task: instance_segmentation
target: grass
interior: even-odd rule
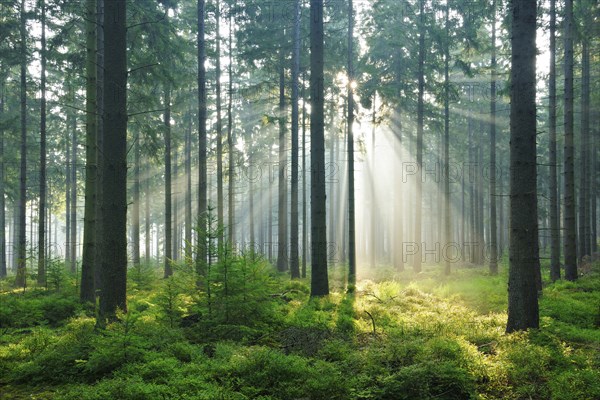
[[[502,266],[499,276],[490,276],[484,268],[459,268],[446,278],[437,266],[427,266],[420,275],[381,268],[361,278],[354,293],[343,292],[343,267],[331,270],[334,291],[327,298],[309,299],[308,281],[291,282],[273,273],[269,279],[269,293],[257,287],[239,297],[227,297],[220,305],[229,311],[252,303],[254,320],[237,317],[232,320],[208,319],[203,311],[202,296],[185,293],[186,284],[154,281],[146,287],[130,291],[130,312],[104,330],[97,330],[93,318],[78,306],[72,293],[31,291],[24,294],[5,291],[0,298],[0,398],[13,399],[309,399],[600,399],[600,275],[597,264],[594,271],[576,282],[546,283],[540,302],[541,330],[505,335],[507,266]],[[160,300],[167,295],[178,299],[175,311]],[[251,281],[244,280],[244,288],[253,287]]]

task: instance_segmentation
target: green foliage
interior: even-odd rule
[[[0,328],[24,328],[48,324],[52,326],[58,326],[66,320],[74,316],[81,308],[75,297],[60,293],[48,294],[41,292],[35,291],[19,295],[14,293],[4,294],[0,294]]]

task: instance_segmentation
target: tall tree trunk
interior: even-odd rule
[[[134,138],[134,146],[133,150],[134,154],[133,179],[133,185],[132,224],[133,259],[133,264],[134,268],[138,268],[140,264],[140,138],[139,131]]]
[[[171,263],[173,258],[172,251],[173,240],[172,239],[172,208],[171,159],[171,89],[166,86],[164,94],[164,99],[165,113],[164,111],[165,147],[164,159],[165,165],[164,175],[165,183],[165,227],[164,250],[164,277],[167,278],[173,274]]]
[[[147,265],[151,264],[150,263],[151,255],[151,227],[150,202],[151,198],[150,185],[150,168],[148,167],[146,168],[145,189],[145,260]]]
[[[572,281],[577,280],[577,242],[575,202],[574,149],[574,132],[573,123],[574,119],[573,110],[574,95],[573,84],[573,0],[565,0],[565,26],[564,30],[565,42],[564,46],[565,50],[564,63],[565,72],[564,97],[564,128],[565,132],[564,155],[564,228],[565,232],[564,245],[565,279]]]
[[[307,201],[306,178],[306,107],[305,84],[305,76],[303,76],[302,85],[302,97],[303,101],[302,114],[302,191],[303,195],[302,204],[302,259],[301,274],[302,278],[306,278],[308,251],[308,236],[307,213]]]
[[[324,296],[329,294],[327,263],[326,199],[325,180],[325,152],[324,129],[324,41],[323,18],[323,0],[311,0],[310,6],[311,16],[310,42],[311,46],[310,62],[311,72],[310,78],[311,96],[311,219],[312,261],[311,296]]]
[[[196,256],[196,272],[199,279],[205,273],[207,250],[205,240],[205,233],[207,226],[207,210],[208,206],[207,189],[207,106],[206,79],[206,73],[205,64],[206,60],[205,37],[205,0],[198,0],[197,7],[197,21],[198,73],[197,79],[198,89],[198,121],[199,153],[199,180],[198,203],[198,250]],[[198,283],[200,286],[200,279]]]
[[[70,261],[71,271],[76,274],[77,270],[77,225],[77,120],[75,115],[71,115],[71,120],[72,126],[70,127],[71,131],[71,157],[70,166],[71,164],[70,173],[71,173],[70,180],[70,220],[70,252],[71,259]],[[75,98],[75,91],[73,91],[73,101]]]
[[[286,175],[287,159],[286,153],[287,149],[286,142],[286,121],[287,117],[286,113],[285,94],[285,80],[284,59],[283,50],[280,50],[279,81],[279,114],[278,118],[279,124],[279,142],[278,173],[278,247],[277,268],[279,272],[287,271],[288,267],[287,234],[288,221],[287,204],[287,179]]]
[[[71,135],[67,133],[66,142],[66,147],[65,151],[66,155],[65,191],[65,265],[68,270],[72,272],[74,268],[71,264],[71,239],[72,241],[71,226],[71,171],[72,167],[71,160],[71,148],[70,141],[72,140]],[[66,118],[67,132],[68,132],[71,126],[72,113],[70,109],[65,110]],[[73,103],[75,101],[69,100]]]
[[[26,284],[26,212],[27,162],[26,158],[27,152],[27,95],[26,72],[27,64],[25,0],[21,0],[20,9],[20,49],[21,53],[20,68],[20,129],[21,140],[20,145],[19,203],[17,253],[17,270],[15,286],[25,288]]]
[[[377,218],[376,193],[375,178],[375,151],[377,112],[377,94],[376,91],[373,95],[372,115],[371,146],[370,169],[369,189],[370,205],[370,226],[369,243],[370,267],[374,269],[376,262],[376,246],[377,236],[376,232]]]
[[[418,171],[415,188],[415,220],[414,233],[416,245],[416,253],[413,260],[414,272],[421,272],[422,251],[421,246],[423,245],[422,240],[422,179],[423,157],[423,140],[424,118],[424,92],[425,84],[424,75],[425,45],[424,6],[425,0],[419,0],[419,44],[418,67],[418,90],[417,113],[417,137],[416,162]]]
[[[353,0],[348,0],[348,58],[347,62],[348,84],[347,92],[348,98],[347,121],[347,147],[348,169],[348,261],[349,265],[348,286],[350,291],[354,291],[354,287],[356,284],[356,271],[355,216],[355,193],[354,170],[354,137],[353,133],[354,117],[354,93],[352,85],[354,81],[354,51],[353,47],[354,41],[354,15]]]
[[[127,183],[127,74],[126,19],[126,0],[111,0],[104,3],[105,66],[104,71],[104,133],[102,153],[103,158],[102,167],[102,207],[109,218],[104,219],[102,230],[102,272],[99,313],[101,321],[114,318],[118,308],[126,312],[127,245],[126,241],[127,199],[126,193]]]
[[[292,99],[291,134],[291,210],[290,259],[290,270],[292,279],[300,278],[299,257],[298,244],[299,246],[299,223],[298,190],[298,170],[299,164],[298,160],[299,120],[299,84],[300,62],[300,33],[301,17],[300,0],[295,0],[294,5],[294,18],[293,41],[292,64]]]
[[[4,156],[4,141],[5,129],[0,126],[0,279],[7,276],[6,242],[5,232],[6,234],[6,215],[5,192],[5,184],[4,169],[5,165]],[[0,82],[0,115],[4,115],[5,101],[5,80],[3,75]]]
[[[221,79],[221,60],[220,17],[220,0],[217,0],[215,16],[216,20],[215,32],[216,50],[215,58],[216,70],[215,84],[216,88],[216,131],[217,167],[217,204],[218,224],[219,228],[224,226],[224,208],[223,185],[223,156],[222,133],[222,118]],[[221,253],[223,246],[223,237],[221,233],[218,236],[218,243],[219,253]]]
[[[444,167],[443,171],[444,175],[443,177],[444,185],[443,189],[444,195],[444,222],[443,220],[444,230],[442,243],[444,243],[443,248],[448,249],[451,242],[451,231],[450,202],[451,198],[450,187],[450,172],[449,143],[450,137],[449,133],[450,125],[450,111],[449,107],[450,97],[450,81],[449,76],[450,46],[449,42],[450,38],[449,33],[449,5],[447,2],[445,13],[445,29],[446,35],[444,61],[444,125],[443,154],[444,158],[443,163]],[[447,276],[451,273],[450,255],[445,251],[443,252],[445,273]],[[495,89],[495,81],[492,77],[493,89]],[[493,41],[495,41],[495,30],[493,30]],[[492,58],[495,67],[495,53]],[[494,91],[493,91],[492,98],[495,103]]]
[[[557,181],[557,168],[558,170],[557,149],[556,120],[556,0],[551,0],[550,7],[550,60],[549,83],[549,143],[550,147],[549,151],[550,177],[549,187],[550,207],[551,260],[550,263],[550,276],[552,281],[559,280],[561,275],[560,266],[560,236],[559,207]]]
[[[41,11],[40,15],[41,21],[41,81],[40,88],[41,92],[40,113],[40,160],[39,195],[38,218],[38,259],[37,282],[40,286],[45,286],[46,282],[46,271],[45,267],[46,261],[45,231],[46,227],[46,134],[46,31],[46,11],[45,0],[41,0]]]
[[[97,41],[96,34],[96,0],[86,0],[86,166],[85,189],[84,220],[84,231],[80,299],[82,303],[90,303],[95,304],[94,271],[94,260],[96,248],[96,233],[95,229],[96,219],[97,151],[97,85],[96,76],[97,70],[96,57]]]
[[[498,273],[498,264],[497,225],[496,190],[497,186],[496,177],[496,101],[496,71],[497,67],[496,52],[496,0],[493,0],[492,21],[492,54],[491,59],[490,108],[490,173],[489,177],[490,181],[490,253],[489,268],[490,274],[495,275]]]
[[[228,241],[230,246],[234,246],[235,232],[235,167],[234,160],[235,151],[233,135],[233,116],[232,112],[233,98],[233,40],[233,16],[229,15],[229,35],[228,48],[229,61],[228,70],[229,80],[228,111],[228,125],[227,134],[228,156]]]
[[[97,127],[96,136],[96,160],[97,164],[96,169],[96,216],[95,231],[96,249],[94,255],[94,282],[95,296],[98,296],[98,291],[101,289],[103,253],[103,192],[102,179],[104,158],[101,152],[103,148],[104,136],[104,64],[104,0],[97,0],[96,27],[96,44],[97,50],[96,57],[97,73],[96,71],[97,105],[97,116],[96,121]]]
[[[510,240],[509,286],[507,332],[537,328],[539,324],[539,315],[536,280],[536,270],[538,266],[537,226],[536,159],[536,111],[535,96],[536,72],[535,68],[536,46],[536,0],[512,0],[512,32],[511,43],[512,47],[510,132],[510,160],[511,166],[510,197],[511,201],[510,214],[511,235]]]
[[[589,188],[590,164],[588,159],[590,144],[589,136],[590,122],[590,73],[589,28],[585,14],[582,19],[584,19],[582,33],[582,70],[581,74],[582,78],[581,83],[581,127],[580,150],[580,171],[579,176],[580,180],[579,199],[579,222],[578,226],[579,234],[579,253],[580,261],[584,257],[590,255],[590,226]],[[582,2],[584,6],[587,2]]]
[[[186,115],[185,147],[185,176],[186,180],[185,187],[185,218],[184,245],[186,262],[190,262],[192,255],[192,249],[191,245],[192,241],[192,173],[191,165],[192,129],[191,109]]]
[[[179,252],[181,247],[180,243],[179,214],[179,208],[180,198],[178,189],[173,192],[173,185],[171,186],[172,198],[172,258],[173,262],[179,261]],[[178,185],[179,168],[178,163],[178,150],[176,144],[173,151],[172,172],[172,176],[171,181],[174,181],[176,186]]]

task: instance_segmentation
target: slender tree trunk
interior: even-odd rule
[[[27,97],[26,72],[27,64],[26,41],[26,25],[25,0],[21,0],[20,9],[20,49],[21,53],[20,72],[20,135],[21,133],[20,152],[19,204],[18,225],[17,256],[17,270],[15,286],[25,288],[26,284],[26,212],[27,162],[26,158],[27,152]]]
[[[215,83],[216,89],[216,120],[216,131],[217,167],[217,204],[218,224],[219,228],[224,226],[224,207],[223,184],[223,156],[222,133],[222,109],[221,86],[220,80],[221,78],[221,54],[220,21],[220,0],[216,0],[216,11],[215,15],[216,21],[215,31],[216,51],[215,57],[216,71]],[[223,237],[221,233],[218,238],[218,243],[219,253],[222,253],[223,243]]]
[[[496,197],[497,190],[496,157],[496,71],[497,67],[496,52],[496,0],[493,0],[492,35],[491,77],[490,90],[491,97],[490,106],[490,171],[489,175],[490,183],[490,258],[489,269],[491,275],[497,275],[498,271],[497,218],[497,207]]]
[[[565,69],[564,100],[564,126],[565,132],[564,155],[564,222],[565,238],[564,236],[565,278],[572,281],[577,280],[577,241],[575,203],[574,151],[573,106],[574,97],[573,82],[573,0],[565,0],[565,18],[564,25],[565,47],[564,65]]]
[[[97,113],[96,124],[97,124],[96,139],[97,143],[96,148],[97,175],[96,173],[96,216],[95,231],[96,249],[94,255],[94,282],[95,296],[98,296],[99,290],[101,290],[103,250],[103,218],[104,214],[103,205],[103,192],[102,179],[104,158],[102,153],[104,138],[104,59],[104,0],[97,0],[96,29],[96,38],[97,48],[96,59],[97,71],[96,75],[97,101]]]
[[[277,268],[279,272],[287,271],[288,267],[288,256],[287,231],[288,224],[287,201],[287,180],[286,171],[287,163],[286,122],[287,116],[286,112],[285,95],[285,78],[283,50],[280,50],[279,83],[279,142],[278,175],[278,247]]]
[[[301,274],[302,278],[306,278],[308,250],[308,236],[307,213],[307,201],[306,178],[306,107],[305,84],[305,77],[303,77],[302,84],[302,97],[303,101],[302,114],[302,191],[303,195],[302,204],[302,259]]]
[[[234,160],[235,151],[233,135],[233,116],[232,112],[233,98],[233,18],[231,14],[229,17],[229,36],[228,47],[229,63],[228,67],[229,83],[228,110],[228,125],[227,134],[228,156],[228,237],[229,245],[234,247],[235,231],[235,167]]]
[[[37,282],[40,286],[46,286],[46,271],[45,267],[46,261],[45,231],[46,215],[46,31],[46,11],[45,0],[41,0],[41,11],[40,15],[41,21],[41,81],[40,88],[41,92],[40,113],[40,163],[38,221],[38,259]]]
[[[70,263],[72,273],[77,273],[77,202],[77,120],[74,114],[71,117],[71,149],[70,174],[71,172],[70,181],[70,220],[70,254],[71,258]],[[73,100],[75,97],[74,90],[73,92]]]
[[[134,146],[133,150],[134,154],[133,179],[133,186],[132,223],[133,260],[133,264],[134,268],[139,268],[140,262],[140,138],[139,131],[134,139]]]
[[[196,255],[196,272],[199,278],[205,273],[207,254],[205,235],[207,224],[207,210],[208,206],[207,189],[207,106],[206,79],[206,73],[205,64],[206,60],[205,37],[205,0],[198,0],[197,7],[197,21],[198,29],[197,36],[198,58],[198,75],[197,79],[198,87],[198,118],[199,152],[199,180],[198,203],[198,251]],[[200,286],[200,279],[198,283]]]
[[[325,182],[325,152],[324,129],[324,38],[323,19],[323,0],[311,0],[310,6],[311,10],[311,27],[310,31],[311,53],[310,57],[311,71],[310,79],[311,95],[311,225],[312,257],[311,296],[324,296],[329,294],[327,263],[326,199]]]
[[[4,173],[5,169],[4,152],[4,141],[5,129],[0,126],[0,279],[7,276],[6,242],[6,215],[5,192],[5,178]],[[5,81],[4,77],[0,77],[1,81],[0,82],[0,115],[3,116],[5,109]]]
[[[96,0],[86,0],[86,7],[86,127],[86,166],[85,189],[84,220],[84,231],[80,299],[82,303],[90,303],[95,304],[94,271],[94,260],[96,248],[96,236],[95,225],[96,221],[97,149],[97,105],[96,56],[97,43],[96,32]]]
[[[164,277],[167,278],[173,274],[171,263],[173,258],[172,251],[173,246],[172,233],[172,191],[171,176],[172,172],[171,159],[171,89],[166,86],[164,94],[165,109],[164,116],[165,142],[165,152],[164,156],[165,168],[164,174],[165,182],[165,227],[164,250]]]
[[[559,207],[557,181],[557,146],[556,123],[556,0],[551,0],[550,5],[550,60],[549,83],[549,141],[550,147],[549,151],[550,177],[549,187],[550,207],[550,224],[551,246],[550,277],[553,282],[561,278],[560,263],[560,236]]]
[[[150,185],[150,168],[148,167],[146,168],[145,189],[145,260],[147,265],[151,264],[150,263],[151,255],[151,227],[150,202],[151,198]]]
[[[419,44],[418,67],[418,90],[417,113],[417,139],[416,162],[418,171],[415,188],[415,231],[416,253],[414,257],[413,267],[415,272],[420,272],[422,269],[421,265],[422,259],[421,252],[422,240],[422,179],[423,157],[423,140],[424,118],[424,94],[425,84],[424,73],[425,47],[424,4],[425,0],[419,0]]]
[[[370,260],[370,267],[374,269],[376,262],[376,244],[377,236],[376,231],[377,217],[376,219],[377,211],[376,199],[375,172],[375,151],[377,112],[376,104],[377,102],[377,95],[375,91],[373,98],[372,119],[371,142],[370,172],[369,175],[372,179],[369,179],[370,212],[371,216],[370,221],[369,248]]]
[[[589,29],[586,16],[584,16],[582,35],[582,70],[581,74],[582,78],[581,83],[581,127],[580,150],[580,171],[579,176],[580,180],[579,197],[579,222],[578,226],[579,234],[579,255],[580,261],[586,256],[590,255],[590,231],[589,218],[590,214],[589,199],[589,188],[590,164],[588,159],[590,144],[589,136],[590,114],[590,63],[589,40],[587,36],[589,33]]]
[[[291,137],[291,210],[290,259],[290,270],[292,279],[300,278],[299,257],[298,247],[299,243],[299,227],[298,192],[298,150],[299,128],[299,84],[300,62],[300,33],[301,17],[300,0],[295,0],[294,5],[294,20],[293,41],[292,64],[292,104]]]
[[[101,321],[114,318],[118,308],[126,312],[127,245],[126,241],[127,201],[126,190],[127,184],[127,65],[126,28],[126,0],[111,0],[104,3],[104,21],[105,57],[103,101],[104,121],[104,134],[102,152],[102,207],[109,218],[104,219],[102,230],[102,272],[99,313]]]
[[[512,12],[512,34],[511,41],[512,47],[510,133],[511,192],[510,223],[511,227],[510,246],[508,313],[507,332],[537,328],[539,324],[539,315],[536,280],[536,269],[538,269],[537,223],[536,162],[536,111],[535,96],[536,72],[535,68],[536,46],[536,0],[513,0],[511,4]]]
[[[354,15],[353,0],[348,0],[348,59],[347,63],[348,83],[347,93],[348,97],[347,122],[347,147],[348,169],[348,259],[349,265],[348,286],[350,291],[354,291],[354,287],[356,284],[356,264],[355,223],[355,193],[354,170],[354,137],[353,133],[354,117],[354,91],[352,85],[354,81]]]
[[[185,225],[184,238],[185,244],[184,243],[186,263],[190,261],[192,256],[192,176],[191,161],[192,135],[192,128],[191,109],[186,115],[185,149],[185,175],[186,179],[185,198]]]
[[[71,263],[71,242],[72,238],[71,227],[71,172],[72,167],[71,160],[71,147],[70,142],[73,138],[67,133],[66,142],[66,147],[65,151],[66,155],[65,191],[65,266],[69,271],[73,272],[73,267]],[[72,113],[70,109],[65,110],[66,118],[67,132],[68,132],[71,126]]]
[[[450,126],[450,111],[449,107],[450,97],[449,88],[450,90],[449,67],[450,55],[449,42],[450,38],[449,33],[449,5],[447,2],[445,13],[445,30],[446,34],[444,62],[444,78],[445,82],[444,89],[444,127],[443,150],[444,159],[443,163],[444,167],[443,171],[444,175],[443,179],[444,181],[444,213],[444,230],[442,243],[444,243],[444,248],[448,249],[451,242],[451,229],[450,202],[451,198],[450,187],[450,167],[449,146],[450,136],[449,132]],[[443,251],[445,274],[449,275],[451,271],[450,255]],[[493,30],[493,40],[495,40],[495,30]],[[495,89],[495,82],[493,77],[492,81]],[[495,92],[492,92],[493,102]],[[492,59],[495,63],[495,58],[493,55]]]
[[[180,241],[179,226],[179,204],[180,200],[179,191],[176,189],[173,193],[173,185],[171,185],[172,199],[172,259],[174,263],[179,260]],[[179,174],[178,161],[178,150],[176,145],[173,151],[172,172],[172,176],[171,181],[174,181],[176,188],[178,185],[178,178]]]

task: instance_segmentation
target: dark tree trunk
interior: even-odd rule
[[[46,31],[46,11],[45,0],[41,0],[41,14],[40,12],[41,22],[41,81],[40,88],[41,92],[40,113],[40,162],[38,220],[38,261],[37,282],[39,286],[46,286],[46,248],[45,244],[46,214]]]
[[[27,162],[26,158],[27,152],[27,93],[26,71],[27,67],[26,30],[25,0],[21,0],[20,9],[20,49],[21,53],[20,68],[20,156],[19,191],[18,224],[17,255],[17,269],[15,286],[25,288],[26,286],[26,212]]]
[[[191,161],[192,135],[192,127],[191,110],[186,116],[185,148],[185,175],[186,179],[185,198],[185,218],[184,245],[186,262],[190,262],[192,255],[192,176]]]
[[[5,182],[4,169],[5,165],[4,156],[4,138],[5,132],[4,128],[0,126],[0,279],[7,276],[6,242],[5,231],[6,233],[6,215],[5,192]],[[4,115],[5,101],[5,84],[4,77],[0,77],[1,81],[0,82],[0,115]]]
[[[354,102],[352,82],[354,81],[354,52],[353,48],[354,40],[354,15],[353,0],[349,0],[348,5],[348,58],[347,62],[348,84],[347,92],[348,98],[347,123],[347,146],[348,168],[348,257],[349,269],[348,282],[349,290],[354,291],[354,287],[356,283],[356,259],[355,236],[355,193],[354,170],[354,137],[353,133],[354,117]]]
[[[164,102],[165,110],[164,114],[165,144],[164,157],[165,167],[164,174],[165,184],[164,188],[165,192],[165,225],[164,252],[164,277],[167,278],[173,274],[171,263],[173,258],[172,251],[173,246],[172,233],[172,208],[171,159],[171,95],[170,88],[166,87],[164,94]]]
[[[573,80],[573,0],[565,0],[565,19],[564,23],[565,49],[564,64],[565,71],[564,98],[564,128],[565,132],[564,155],[564,228],[565,233],[564,242],[565,279],[572,281],[576,280],[578,275],[577,270],[577,242],[575,202],[574,149],[574,132],[573,123],[574,119],[573,106],[574,99]]]
[[[324,129],[324,38],[323,23],[323,0],[311,0],[310,6],[311,10],[311,27],[310,31],[311,53],[310,57],[311,71],[310,79],[311,95],[311,219],[312,261],[311,296],[324,296],[329,294],[327,263],[326,199],[325,180],[325,152]]]
[[[217,178],[217,205],[218,227],[224,227],[224,207],[223,184],[223,156],[222,133],[222,117],[221,78],[221,60],[220,17],[220,0],[217,0],[215,16],[216,20],[215,32],[216,50],[215,58],[216,72],[215,82],[216,94],[216,124]],[[223,248],[223,236],[219,233],[218,242],[219,253],[221,253]]]
[[[299,84],[300,62],[300,31],[301,19],[300,0],[295,0],[294,5],[293,53],[292,54],[292,99],[291,134],[291,209],[290,257],[290,270],[292,279],[300,278],[299,257],[298,247],[299,243],[298,176],[298,168],[299,164],[298,160],[299,120]]]
[[[96,234],[95,227],[96,219],[97,151],[97,84],[96,75],[97,71],[96,56],[97,43],[96,32],[96,0],[86,0],[86,8],[86,114],[86,166],[85,189],[84,220],[84,231],[80,298],[81,302],[95,304],[94,269],[94,260],[96,248]]]
[[[550,177],[549,187],[550,207],[550,224],[551,246],[550,277],[553,282],[561,278],[560,263],[560,235],[559,208],[557,178],[558,161],[557,156],[556,112],[556,0],[551,0],[550,7],[550,60],[549,83],[549,141],[550,147],[549,151]]]
[[[104,54],[104,0],[97,0],[96,29],[96,35],[97,50],[96,57],[97,71],[96,75],[97,79],[96,85],[97,91],[97,116],[96,121],[97,125],[96,138],[97,143],[96,148],[97,173],[96,176],[96,221],[95,228],[96,250],[94,256],[94,283],[95,295],[98,296],[98,291],[101,287],[102,274],[103,244],[103,217],[104,213],[102,200],[103,192],[102,179],[104,158],[101,152],[103,148],[104,136]]]
[[[444,125],[443,154],[444,158],[443,163],[444,167],[443,171],[444,175],[443,177],[444,185],[443,189],[444,197],[444,220],[443,222],[444,230],[442,243],[445,244],[443,248],[448,249],[451,242],[451,231],[450,202],[451,198],[450,187],[450,171],[449,144],[450,136],[449,132],[450,124],[450,110],[449,106],[450,98],[450,81],[449,76],[450,46],[449,42],[450,38],[449,33],[449,5],[447,2],[445,13],[445,29],[446,35],[444,61]],[[451,270],[450,256],[445,250],[443,253],[445,274],[450,276]],[[492,77],[493,89],[495,89],[495,81]],[[495,40],[495,30],[493,30],[493,40]],[[495,58],[495,54],[492,58],[494,66]],[[495,92],[493,90],[492,95],[493,102]]]
[[[307,213],[307,201],[306,178],[306,108],[305,85],[305,77],[303,77],[302,92],[303,105],[302,120],[302,190],[303,194],[302,207],[302,259],[301,274],[302,278],[306,278],[307,269],[308,247],[308,236]]]
[[[235,234],[235,167],[234,160],[235,151],[233,135],[233,116],[232,112],[233,98],[233,49],[233,16],[229,15],[229,38],[228,45],[229,61],[228,70],[229,80],[228,111],[228,124],[227,135],[228,157],[228,241],[230,246],[234,246]]]
[[[286,175],[287,159],[286,153],[287,149],[286,142],[286,121],[287,117],[286,113],[285,94],[285,78],[283,50],[280,50],[279,83],[279,136],[278,179],[278,247],[277,268],[279,272],[287,271],[288,267],[287,234],[288,221],[287,202],[287,179]]]
[[[197,79],[198,89],[198,120],[199,154],[199,180],[198,203],[198,250],[196,256],[196,272],[199,278],[205,273],[207,250],[205,242],[204,234],[206,230],[208,201],[207,196],[207,109],[206,76],[205,64],[206,60],[205,37],[205,0],[198,0],[197,7],[197,19],[198,29],[197,36],[198,58],[198,75]]]
[[[71,142],[70,179],[70,216],[69,220],[70,224],[70,254],[71,258],[69,264],[73,273],[77,272],[77,215],[77,120],[75,115],[71,115]],[[75,98],[75,91],[73,91],[73,101]]]
[[[496,53],[496,0],[493,0],[492,35],[491,77],[490,90],[490,170],[489,174],[490,184],[490,252],[489,269],[491,275],[496,275],[498,272],[497,218],[497,211],[496,192],[497,184],[496,180],[497,176],[496,171],[496,70],[497,66]]]
[[[419,0],[419,39],[418,72],[418,90],[417,113],[417,137],[416,162],[418,171],[415,188],[415,219],[414,234],[416,245],[416,253],[413,260],[413,267],[415,272],[420,272],[422,269],[422,228],[422,179],[423,157],[423,140],[424,118],[424,94],[425,84],[424,75],[425,45],[425,31],[424,20],[425,16],[424,7],[425,0]]]
[[[539,324],[539,315],[536,278],[536,269],[538,269],[537,223],[536,162],[536,111],[535,96],[536,72],[535,68],[536,46],[536,0],[511,0],[512,16],[512,58],[510,95],[511,99],[510,124],[510,160],[511,166],[510,197],[511,201],[510,214],[510,249],[507,332],[537,328]]]
[[[150,185],[150,169],[148,166],[146,169],[145,190],[145,253],[145,260],[147,265],[151,264],[150,263],[151,255],[151,240],[150,242],[151,234],[151,227],[150,202],[151,198]]]
[[[126,0],[112,0],[104,3],[104,45],[105,57],[103,101],[104,123],[104,134],[102,152],[102,207],[105,214],[111,216],[103,220],[102,235],[102,270],[99,313],[101,321],[115,318],[117,309],[126,310],[127,245],[126,241],[127,201],[126,191],[127,185],[127,77],[126,16]]]
[[[133,186],[132,223],[133,260],[133,264],[134,268],[138,268],[140,264],[140,135],[139,132],[134,139],[134,146],[133,150],[134,154],[133,179]]]
[[[586,16],[584,15],[582,44],[581,101],[581,127],[580,150],[580,171],[579,176],[580,180],[579,197],[579,222],[578,226],[579,234],[579,257],[581,261],[586,256],[590,255],[590,228],[589,185],[590,169],[589,156],[590,142],[589,138],[590,120],[590,63],[589,40],[587,36],[589,33],[589,29]]]

